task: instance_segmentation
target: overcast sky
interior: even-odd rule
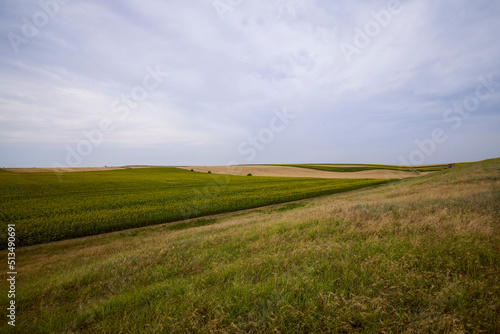
[[[127,1],[57,0],[33,1],[7,0],[0,3],[0,167],[91,166],[138,164],[175,165],[208,165],[238,163],[289,163],[312,162],[411,164],[477,160],[500,157],[500,0],[441,1],[259,0]]]

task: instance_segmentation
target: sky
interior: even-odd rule
[[[344,163],[423,164],[476,161],[500,156],[500,0],[417,1],[235,0],[151,1],[44,0],[38,1],[5,0],[0,6],[0,167],[66,167],[144,165],[213,165],[271,163]]]

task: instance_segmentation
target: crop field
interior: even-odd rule
[[[391,165],[387,165],[361,164],[357,165],[355,164],[351,164],[343,166],[342,164],[292,164],[288,165],[280,165],[283,166],[297,167],[304,168],[315,169],[324,171],[339,172],[356,172],[372,170],[382,170],[405,171],[428,172],[440,171],[445,170],[448,165],[445,164],[441,165],[415,166],[407,167]]]
[[[189,170],[193,169],[194,171],[207,173],[209,171],[218,174],[241,175],[245,176],[249,173],[256,176],[301,177],[323,178],[338,179],[398,179],[418,177],[432,172],[415,172],[411,170],[367,169],[360,171],[355,170],[353,171],[344,170],[343,172],[336,172],[332,170],[328,170],[329,165],[324,168],[327,170],[320,170],[324,165],[313,165],[321,168],[305,168],[300,165],[293,166],[277,165],[240,165],[236,166],[179,166],[178,168]]]
[[[218,175],[197,173],[173,168],[144,168],[122,170],[66,173],[61,183],[54,173],[13,173],[0,171],[0,217],[2,221],[2,247],[6,246],[6,223],[16,223],[18,246],[23,246],[79,237],[209,215],[346,191],[384,183],[388,180],[375,180],[353,179],[345,180],[302,178],[280,178]]]
[[[500,159],[494,159],[365,189],[226,215],[172,224],[165,224],[85,238],[18,248],[16,253],[18,277],[16,295],[17,314],[16,331],[28,333],[500,333]],[[142,182],[159,182],[160,189],[165,186],[159,175],[175,183],[169,173],[199,185],[199,176],[167,170],[142,170]],[[100,175],[74,173],[76,185],[86,178],[94,181],[95,187],[104,182],[116,182],[120,175],[131,177],[132,170]],[[106,189],[115,189],[119,197],[132,190],[139,191],[140,187],[131,185],[124,191],[107,184]],[[257,179],[234,178],[236,185],[238,180],[259,183]],[[1,280],[1,291],[8,291],[7,280]],[[7,322],[0,322],[0,332],[7,332]],[[0,295],[2,306],[9,302],[5,293]],[[0,256],[6,257],[6,251],[0,251]]]

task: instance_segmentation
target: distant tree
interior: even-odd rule
[[[211,174],[211,171],[208,171],[208,174]]]
[[[247,176],[252,176],[252,174],[250,173],[248,173]]]

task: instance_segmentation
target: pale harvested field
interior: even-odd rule
[[[310,164],[311,166],[328,167],[363,167],[367,165],[353,165],[335,164]]]
[[[242,166],[187,166],[177,167],[183,169],[206,173],[210,171],[215,174],[242,175],[252,174],[254,176],[294,177],[336,178],[355,179],[363,178],[374,179],[400,179],[425,175],[430,172],[413,173],[409,171],[373,170],[354,172],[334,172],[317,170],[297,167],[262,165],[246,165]]]
[[[28,173],[49,172],[55,173],[74,172],[100,171],[105,171],[125,169],[136,168],[148,168],[153,166],[122,166],[118,167],[80,167],[58,168],[5,168],[4,170],[17,173]]]

